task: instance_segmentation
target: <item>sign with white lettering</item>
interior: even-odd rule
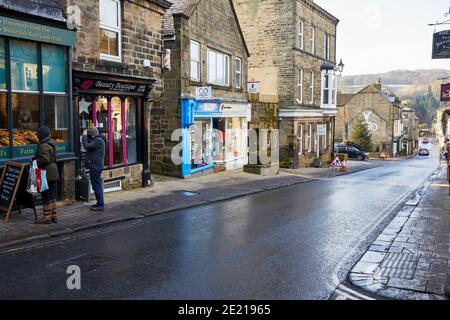
[[[258,93],[259,91],[259,83],[255,82],[251,82],[247,84],[247,92],[250,93]]]
[[[321,124],[317,125],[317,134],[320,136],[326,136],[327,132],[327,128],[325,124]]]
[[[433,39],[433,44],[432,59],[450,59],[450,30],[445,30],[447,31],[443,31],[435,33],[434,32]]]
[[[100,90],[122,92],[126,92],[145,93],[147,89],[147,85],[145,84],[124,82],[118,81],[103,80],[89,79],[81,79],[77,78],[73,81],[75,81],[75,87],[81,90]]]
[[[212,99],[212,88],[210,87],[197,87],[196,90],[196,99],[199,100],[205,100]]]
[[[75,45],[76,35],[74,31],[38,24],[6,17],[0,15],[0,35],[25,39],[35,41],[48,43],[73,47]]]

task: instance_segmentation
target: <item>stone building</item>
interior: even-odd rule
[[[259,94],[263,97],[269,96],[278,101],[278,110],[280,134],[280,166],[287,167],[309,166],[315,158],[329,160],[333,152],[334,118],[336,114],[336,35],[338,19],[311,0],[233,0],[251,55],[249,62],[249,79],[259,83]]]
[[[405,155],[412,155],[418,149],[419,145],[419,120],[414,111],[414,110],[408,107],[402,107],[403,129],[403,136],[400,144],[401,148],[400,152]]]
[[[397,96],[386,93],[382,91],[382,85],[379,83],[366,86],[356,94],[348,95],[338,94],[338,114],[336,118],[336,132],[335,141],[339,143],[344,143],[350,140],[353,125],[358,121],[365,122],[372,134],[373,151],[381,152],[383,149],[391,156],[395,156],[399,150],[399,142],[403,134],[403,128],[401,112],[401,103]]]
[[[81,149],[79,137],[86,128],[96,126],[107,141],[105,164],[106,168],[103,175],[106,190],[119,190],[136,186],[146,185],[150,182],[149,159],[150,145],[149,145],[151,109],[159,107],[162,90],[163,18],[166,11],[171,5],[170,1],[163,0],[66,0],[71,15],[80,13],[80,27],[77,31],[76,40],[72,55],[74,151],[78,155]],[[78,171],[83,165],[82,159],[78,164]]]
[[[231,0],[175,0],[172,7],[165,16],[164,29],[164,48],[170,51],[171,69],[164,72],[164,95],[161,105],[152,109],[151,125],[152,133],[151,168],[154,173],[184,177],[221,170],[242,168],[248,161],[248,124],[251,119],[251,106],[246,95],[247,67],[249,53]]]

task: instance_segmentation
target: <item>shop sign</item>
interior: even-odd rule
[[[35,41],[67,46],[74,47],[76,39],[75,32],[73,31],[43,25],[1,16],[0,17],[0,35],[30,40]]]
[[[248,116],[251,111],[248,104],[240,104],[222,103],[220,107],[220,109],[222,113],[222,115],[227,116],[227,115],[232,116]]]
[[[445,101],[450,101],[450,83],[446,84],[441,85],[441,98],[440,100],[444,102]]]
[[[447,31],[443,31],[435,33],[434,32],[433,39],[433,44],[432,59],[449,59],[450,57],[450,30],[445,30]]]
[[[199,100],[205,100],[212,99],[212,88],[210,87],[197,87],[196,90],[196,99]]]
[[[219,108],[217,103],[198,103],[196,112],[209,112],[214,113],[219,111]]]
[[[82,90],[101,90],[122,92],[126,92],[145,93],[147,88],[147,84],[142,84],[132,83],[117,81],[101,80],[89,79],[75,79],[75,86]]]
[[[26,145],[22,146],[14,146],[12,149],[12,154],[13,158],[28,157],[32,156],[36,153],[37,147],[37,145]]]
[[[8,159],[10,158],[9,153],[9,147],[0,147],[0,159]]]
[[[322,125],[317,125],[317,134],[320,136],[325,136],[327,133],[327,129],[325,124],[320,124]]]

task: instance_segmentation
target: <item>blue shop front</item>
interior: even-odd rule
[[[248,124],[251,120],[251,104],[247,102],[216,100],[204,100],[182,99],[182,173],[183,177],[188,177],[197,173],[239,169],[244,167],[248,162]]]

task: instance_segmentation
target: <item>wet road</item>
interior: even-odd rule
[[[376,235],[376,226],[384,216],[389,221],[389,213],[408,192],[423,183],[439,165],[436,156],[426,158],[415,158],[401,162],[386,162],[385,166],[345,176],[294,186],[134,222],[92,232],[88,232],[37,247],[0,255],[0,298],[62,298],[67,299],[90,298],[177,299],[327,299],[337,284],[336,274],[342,279],[363,250]],[[82,271],[81,290],[72,292],[66,288],[66,267],[73,264],[79,265]]]

